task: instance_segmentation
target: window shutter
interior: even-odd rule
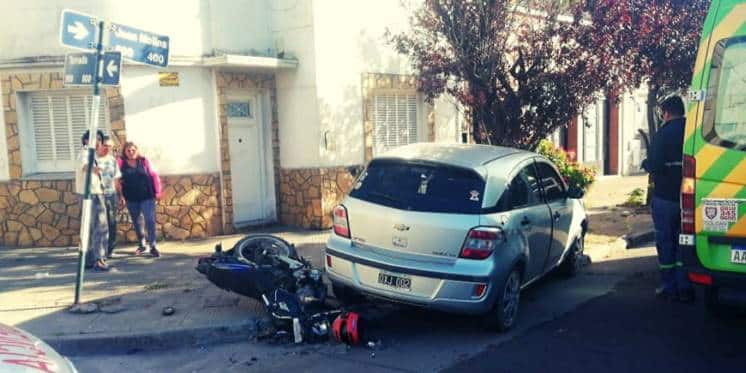
[[[374,144],[374,155],[396,147],[412,143],[417,142],[417,100],[416,95],[387,94],[373,95],[373,119],[374,131],[373,136]]]
[[[93,100],[91,96],[79,91],[64,90],[62,91],[42,91],[29,93],[30,97],[28,101],[30,108],[32,132],[34,136],[33,142],[35,159],[35,165],[32,172],[63,172],[72,170],[73,164],[76,159],[81,145],[79,140],[88,127],[88,119]],[[104,97],[101,102],[98,127],[108,132],[110,125]]]
[[[33,125],[35,151],[37,161],[52,161],[54,158],[53,143],[52,124],[50,98],[39,95],[32,95],[31,100],[31,113]]]
[[[72,159],[71,155],[72,151],[70,148],[71,137],[69,131],[70,125],[68,111],[68,101],[66,97],[58,96],[51,97],[52,129],[52,133],[54,160],[57,161],[71,160]]]

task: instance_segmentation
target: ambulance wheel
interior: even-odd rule
[[[721,316],[724,311],[724,305],[720,302],[719,295],[719,288],[712,286],[707,286],[704,290],[704,303],[707,311],[711,314],[717,316]]]

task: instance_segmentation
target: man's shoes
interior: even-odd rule
[[[144,254],[146,250],[144,246],[141,246],[137,248],[134,254],[136,256],[140,256]]]
[[[655,293],[656,298],[663,300],[667,300],[668,301],[673,300],[677,298],[675,293],[672,292],[664,289],[663,287],[658,287],[660,288],[656,288]]]
[[[152,246],[150,250],[150,254],[155,258],[156,258],[160,257],[160,253],[156,247],[154,246]]]
[[[99,260],[94,264],[93,269],[94,271],[101,272],[105,272],[110,270],[110,268],[103,260]]]
[[[695,296],[694,290],[690,289],[689,290],[681,291],[678,294],[677,300],[682,303],[692,303],[694,302],[696,297]]]

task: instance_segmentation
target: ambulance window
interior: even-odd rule
[[[704,123],[703,134],[706,140],[716,145],[746,151],[746,36],[722,40],[716,45],[713,56],[708,91],[708,96],[705,102]]]

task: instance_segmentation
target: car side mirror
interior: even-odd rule
[[[571,187],[567,192],[567,197],[575,199],[579,199],[583,197],[584,195],[584,191],[580,188],[575,187]]]

